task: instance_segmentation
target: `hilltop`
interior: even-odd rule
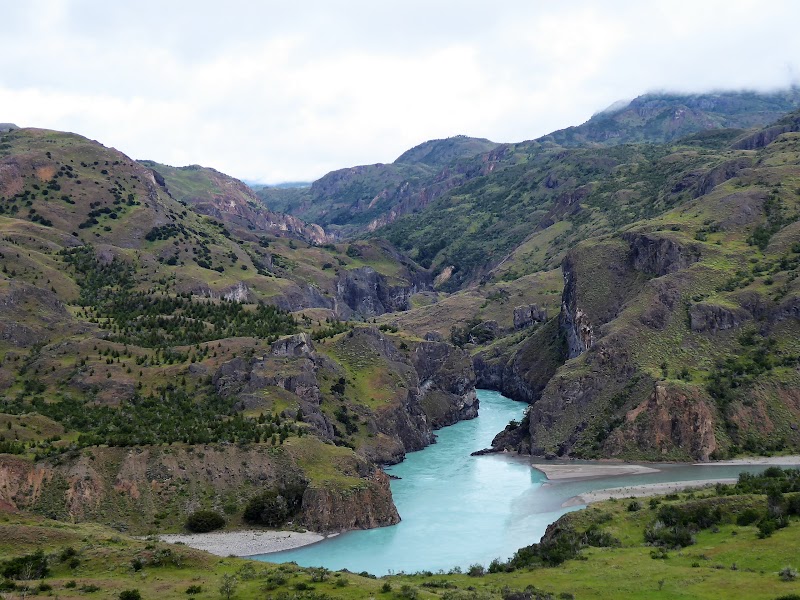
[[[800,108],[800,88],[794,87],[788,90],[769,93],[761,93],[752,91],[707,93],[701,94],[656,93],[642,95],[629,102],[619,102],[596,114],[584,124],[557,131],[542,137],[537,141],[554,143],[564,146],[574,146],[592,144],[610,145],[645,142],[650,143],[667,143],[698,133],[719,129],[735,130],[728,135],[734,135],[740,130],[762,127],[779,119],[787,113]]]

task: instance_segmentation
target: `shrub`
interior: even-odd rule
[[[245,508],[243,517],[246,522],[271,527],[280,527],[299,510],[302,502],[302,497],[306,487],[305,482],[297,482],[289,485],[280,490],[267,490],[251,498]]]
[[[601,530],[596,524],[592,524],[583,535],[582,540],[583,545],[595,547],[617,547],[621,545],[620,540],[616,538],[608,532]]]
[[[77,551],[72,547],[70,546],[63,549],[59,555],[59,561],[64,562],[73,557],[77,556]]]
[[[782,568],[778,575],[782,581],[794,581],[797,577],[797,570],[789,566]]]
[[[381,587],[381,593],[387,593],[391,592],[392,588],[391,584],[388,582],[384,582]]]
[[[632,500],[627,506],[627,510],[630,512],[636,512],[642,509],[642,504],[637,500]]]
[[[289,516],[289,507],[284,497],[275,491],[268,491],[253,497],[248,503],[244,512],[244,520],[250,523],[259,524],[271,527],[277,527],[283,524]]]
[[[402,598],[409,600],[416,600],[418,596],[418,592],[417,589],[407,584],[403,584],[398,595]]]
[[[185,593],[188,595],[193,595],[200,594],[202,591],[202,586],[198,585],[191,585],[186,589]]]
[[[7,579],[26,580],[37,579],[41,579],[47,576],[49,572],[48,561],[42,549],[31,554],[11,559],[0,564],[2,576]]]
[[[138,589],[130,589],[128,590],[123,590],[119,595],[119,600],[141,600],[141,594]]]
[[[467,572],[467,575],[473,577],[481,577],[485,575],[486,571],[483,565],[476,563],[472,565],[471,564]]]
[[[769,537],[777,530],[788,526],[788,521],[783,517],[771,518],[773,517],[766,517],[761,519],[757,526],[759,531],[758,536],[761,539]]]
[[[203,533],[213,531],[222,528],[225,524],[225,518],[220,514],[211,510],[198,510],[188,516],[185,526],[189,531],[196,533]]]
[[[740,526],[747,526],[752,524],[759,520],[761,514],[756,510],[752,508],[748,508],[743,511],[738,515],[736,520],[736,524]]]
[[[570,559],[577,558],[582,544],[582,540],[586,534],[582,535],[570,529],[559,530],[558,532],[548,539],[543,539],[540,543],[521,548],[514,555],[508,564],[512,569],[523,568],[542,564],[548,566],[557,566]]]
[[[506,564],[499,558],[494,558],[490,563],[488,570],[489,573],[495,573],[504,572],[506,569]]]
[[[669,526],[661,521],[656,521],[653,525],[647,528],[644,535],[646,542],[653,545],[677,549],[694,544],[695,541],[691,531],[687,528],[679,525]]]
[[[226,600],[230,600],[234,595],[236,591],[237,587],[237,579],[233,576],[226,574],[224,574],[219,589],[220,596]]]

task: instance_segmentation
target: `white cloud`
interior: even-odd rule
[[[527,139],[582,121],[619,98],[629,98],[652,89],[771,88],[788,85],[797,73],[800,39],[793,31],[800,15],[800,4],[791,1],[607,2],[535,3],[511,0],[491,6],[472,1],[380,3],[357,0],[338,4],[316,1],[254,3],[234,0],[224,3],[142,0],[136,3],[104,3],[97,0],[40,0],[7,7],[0,47],[0,121],[75,131],[135,156],[176,164],[201,163],[244,178],[273,181],[311,179],[340,166],[392,160],[410,146],[430,138],[466,133],[506,142]]]

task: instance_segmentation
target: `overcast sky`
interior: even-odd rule
[[[492,2],[417,0],[380,1],[194,1],[0,0],[0,122],[73,131],[117,148],[135,158],[148,158],[174,165],[203,164],[241,178],[271,182],[315,179],[330,170],[360,164],[392,161],[406,149],[425,140],[463,134],[501,141],[519,141],[582,122],[617,99],[629,99],[650,90],[703,91],[718,88],[776,89],[800,81],[800,4],[797,0],[583,1],[504,0]]]

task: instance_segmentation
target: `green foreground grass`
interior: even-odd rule
[[[711,490],[667,496],[651,501],[611,500],[563,517],[557,525],[563,531],[599,530],[608,542],[603,548],[585,544],[576,556],[556,566],[523,566],[516,558],[507,563],[434,573],[398,574],[377,579],[368,575],[302,568],[292,564],[277,565],[235,558],[219,558],[188,547],[132,538],[100,525],[63,523],[18,513],[0,514],[0,568],[7,569],[14,559],[41,550],[48,559],[49,574],[26,581],[4,580],[4,597],[119,598],[123,590],[138,590],[143,599],[187,598],[233,600],[272,598],[319,600],[326,598],[441,598],[445,599],[626,598],[712,598],[776,599],[800,593],[800,580],[788,570],[800,567],[800,523],[793,516],[788,525],[764,537],[756,523],[736,525],[736,517],[749,509],[764,514],[770,502],[764,495],[722,493]],[[694,510],[699,506],[722,507],[721,522],[694,532],[691,545],[681,548],[649,545],[644,542],[644,530],[664,516],[663,509]]]

